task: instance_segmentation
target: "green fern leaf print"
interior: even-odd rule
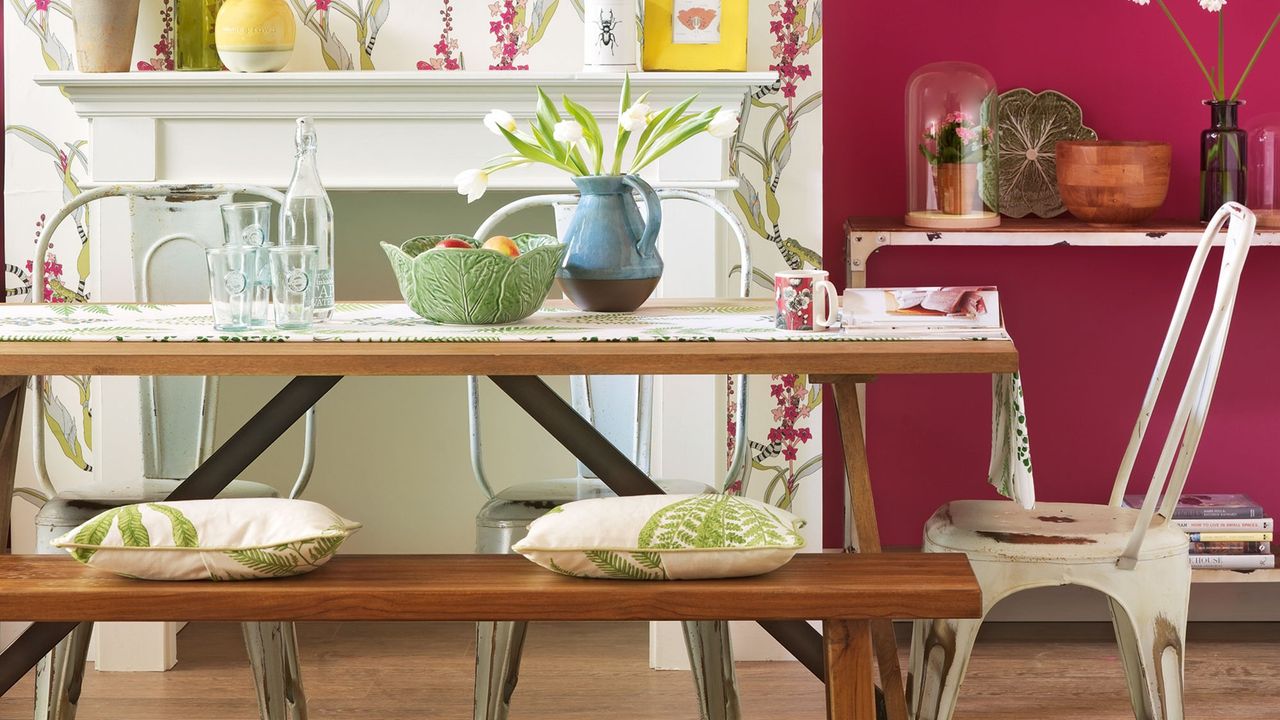
[[[195,526],[181,511],[173,507],[156,503],[152,503],[147,506],[169,518],[171,524],[174,543],[175,547],[194,548],[199,547],[198,534]]]
[[[263,549],[247,549],[241,550],[226,551],[226,555],[242,565],[262,575],[273,577],[285,577],[297,574],[297,561],[286,552],[281,552]]]
[[[81,528],[73,539],[74,544],[97,546],[104,540],[121,509],[117,508],[102,513],[95,519]],[[95,547],[78,547],[71,550],[73,557],[80,562],[87,564],[98,549]]]
[[[587,558],[608,578],[634,580],[663,580],[663,574],[651,572],[634,565],[621,555],[612,551],[596,550],[589,550],[584,552]]]
[[[638,538],[639,547],[647,549],[707,549],[772,546],[801,547],[804,540],[785,522],[764,507],[738,497],[729,495],[701,495],[674,503],[657,511],[642,528]]]
[[[143,522],[140,508],[136,505],[131,505],[122,508],[118,517],[118,526],[125,547],[144,548],[150,547],[150,539],[149,534]]]

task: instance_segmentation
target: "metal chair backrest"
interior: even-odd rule
[[[1210,251],[1223,227],[1230,221],[1211,312],[1138,516],[1137,522],[1118,564],[1122,569],[1132,569],[1136,564],[1143,539],[1160,502],[1159,513],[1170,518],[1182,491],[1199,443],[1221,365],[1242,271],[1256,226],[1256,216],[1238,203],[1228,203],[1219,210],[1209,224],[1195,252],[1130,440],[1118,471],[1110,500],[1110,506],[1119,507],[1123,501],[1131,473],[1175,351],[1202,272]]]
[[[134,258],[134,285],[140,303],[150,303],[153,295],[152,266],[161,250],[174,243],[190,243],[202,249],[223,243],[219,207],[238,195],[256,196],[280,205],[284,196],[274,189],[248,185],[146,185],[110,185],[84,192],[69,201],[44,227],[34,255],[30,303],[42,304],[45,281],[45,263],[52,238],[61,223],[94,201],[114,197],[128,198],[135,223],[130,249]],[[142,413],[144,477],[157,479],[184,479],[211,453],[219,383],[217,378],[141,377],[139,391]],[[35,410],[31,418],[34,462],[37,480],[49,498],[57,493],[48,472],[45,451],[47,377],[35,377]],[[304,436],[304,459],[289,497],[297,497],[306,488],[314,468],[316,426],[314,407],[306,416]],[[138,235],[138,217],[149,214],[137,203],[171,203],[186,210],[182,213],[154,212],[156,238]],[[207,210],[209,227],[198,236],[185,227],[200,210]],[[205,300],[205,293],[197,292],[192,299]],[[170,229],[168,217],[176,218],[176,225]],[[203,280],[194,287],[204,288]]]
[[[575,409],[644,472],[650,472],[653,404],[653,376],[574,376],[570,378],[570,401]],[[729,208],[710,195],[685,190],[665,189],[656,191],[661,201],[688,201],[708,207],[727,223],[737,243],[739,256],[739,297],[750,297],[753,268],[748,235],[740,220]],[[735,433],[733,451],[722,487],[727,487],[749,470],[746,418],[748,406],[747,376],[737,375],[733,384]],[[495,494],[484,471],[481,443],[478,378],[471,376],[468,380],[470,440],[473,474],[486,496],[492,498]],[[517,212],[534,207],[563,206],[577,202],[577,195],[543,195],[524,198],[499,209],[476,231],[476,237],[489,237],[498,223]],[[579,477],[593,478],[594,474],[579,462]]]

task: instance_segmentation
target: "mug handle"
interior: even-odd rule
[[[831,328],[839,325],[839,298],[836,288],[832,282],[825,280],[820,280],[815,283],[815,291],[820,290],[825,294],[826,299],[825,303],[826,309],[825,318],[819,318],[815,310],[814,323],[815,327]]]

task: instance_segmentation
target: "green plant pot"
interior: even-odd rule
[[[432,322],[459,325],[481,325],[513,323],[524,319],[541,309],[566,251],[566,245],[549,235],[520,234],[512,238],[522,253],[516,259],[492,250],[481,249],[479,240],[463,235],[418,236],[397,247],[388,243],[381,244],[389,259],[406,303],[415,313]],[[470,243],[474,249],[452,248],[433,249],[441,241],[448,238],[457,238]]]

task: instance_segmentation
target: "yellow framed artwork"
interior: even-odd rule
[[[645,0],[643,69],[647,71],[745,71],[747,66],[747,34],[748,0]]]

